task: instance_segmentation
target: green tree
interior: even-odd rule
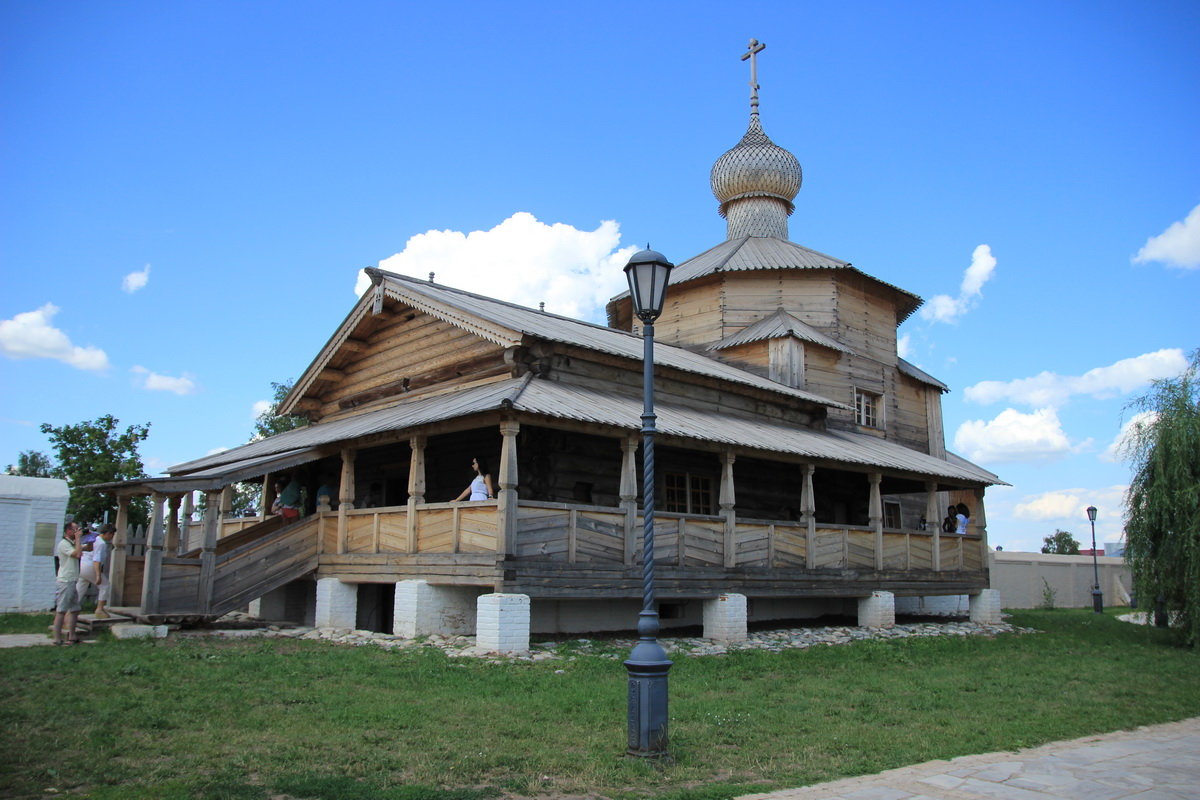
[[[1078,555],[1080,551],[1080,545],[1070,532],[1056,529],[1055,534],[1045,537],[1041,551],[1043,553],[1066,555]]]
[[[1163,601],[1184,641],[1193,647],[1200,642],[1200,348],[1191,353],[1187,369],[1177,377],[1154,381],[1147,393],[1131,402],[1129,407],[1148,416],[1133,426],[1125,443],[1127,455],[1135,471],[1126,497],[1126,559],[1130,563],[1138,596],[1152,602]]]
[[[282,415],[278,413],[281,403],[291,390],[295,381],[290,379],[282,383],[272,382],[271,384],[274,394],[271,406],[257,417],[251,441],[262,439],[293,429],[307,426],[309,423],[307,418],[301,415]]]
[[[137,446],[148,437],[150,425],[130,425],[123,432],[118,430],[119,421],[111,415],[104,415],[95,420],[57,427],[42,423],[40,430],[47,435],[56,453],[58,464],[53,471],[54,476],[66,479],[71,490],[67,510],[78,522],[100,521],[108,510],[110,520],[115,519],[116,499],[114,493],[83,489],[86,485],[129,480],[146,477]],[[148,517],[146,503],[133,502],[130,509],[130,523],[144,524]]]
[[[19,453],[17,464],[8,466],[6,471],[9,475],[41,478],[54,477],[54,466],[49,456],[38,451],[28,450]]]

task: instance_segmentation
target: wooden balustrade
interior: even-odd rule
[[[684,567],[719,568],[730,562],[735,567],[806,568],[875,570],[875,533],[870,526],[817,524],[810,555],[807,528],[798,522],[739,519],[733,537],[734,556],[728,563],[725,558],[725,522],[722,516],[656,512],[655,562]],[[351,510],[346,513],[345,554],[446,554],[495,552],[497,545],[496,501],[464,502]],[[582,564],[631,564],[640,560],[642,521],[639,514],[629,532],[624,509],[525,501],[518,508],[519,531],[514,548],[516,558]],[[882,537],[884,570],[892,571],[939,569],[934,563],[933,532],[885,529]],[[982,540],[978,537],[940,535],[941,571],[983,570]],[[321,521],[322,553],[337,554],[337,513],[326,513]],[[408,514],[416,514],[415,547],[410,546]]]

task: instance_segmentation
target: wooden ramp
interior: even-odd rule
[[[283,527],[278,518],[272,518],[221,540],[211,554],[195,550],[178,557],[162,557],[157,592],[150,592],[151,602],[143,602],[137,616],[142,619],[189,618],[215,618],[243,606],[266,593],[316,570],[318,557],[317,516],[312,516]]]

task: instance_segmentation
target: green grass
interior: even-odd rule
[[[8,614],[0,614],[0,635],[9,634],[45,633],[49,630],[54,617],[53,613],[12,613]]]
[[[433,648],[397,651],[296,640],[103,642],[85,647],[0,650],[0,795],[8,797],[81,796],[96,798],[305,798],[336,800],[480,800],[491,797],[562,794],[706,800],[878,771],[937,758],[1013,748],[1200,715],[1200,656],[1174,646],[1164,631],[1119,623],[1109,614],[1059,610],[1019,612],[1012,622],[1045,631],[1037,635],[893,640],[779,653],[744,651],[720,657],[679,658],[671,674],[671,763],[657,764],[623,757],[626,680],[619,660],[567,643],[562,659],[531,664],[449,659]]]

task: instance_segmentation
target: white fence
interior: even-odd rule
[[[999,590],[1002,608],[1041,608],[1046,602],[1047,586],[1052,594],[1055,607],[1072,608],[1092,607],[1091,593],[1094,580],[1092,556],[1070,556],[1035,553],[1002,551],[989,553],[990,581],[991,588]],[[1130,605],[1131,572],[1123,558],[1102,556],[1095,559],[1105,606]]]

